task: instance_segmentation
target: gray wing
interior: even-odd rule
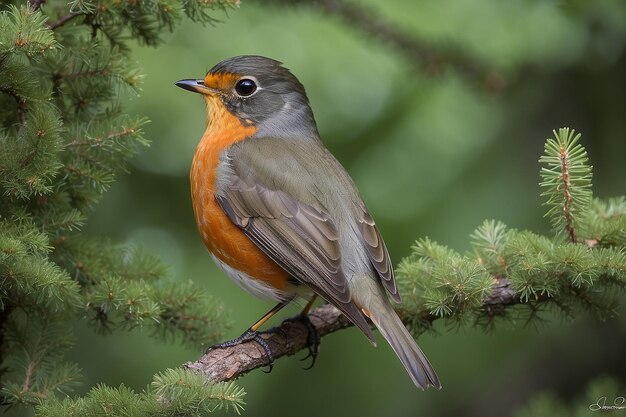
[[[370,327],[360,309],[352,301],[348,284],[341,267],[341,249],[337,230],[325,209],[320,205],[315,206],[298,200],[284,191],[271,189],[257,179],[252,174],[240,175],[235,169],[229,173],[229,180],[216,197],[219,204],[234,224],[241,228],[248,238],[273,260],[295,278],[308,286],[345,314],[373,343],[374,337]]]
[[[362,240],[366,247],[368,256],[377,273],[380,278],[383,285],[387,290],[393,301],[401,304],[401,300],[396,282],[392,265],[388,251],[380,233],[377,228],[373,219],[362,202],[362,213],[358,220],[359,224],[359,230],[361,234]]]

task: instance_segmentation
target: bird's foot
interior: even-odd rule
[[[262,338],[259,332],[254,330],[250,329],[246,330],[242,335],[234,339],[221,343],[212,346],[208,348],[206,352],[214,349],[231,347],[242,343],[250,341],[254,341],[258,343],[263,349],[268,359],[268,370],[264,371],[265,373],[269,373],[273,370],[274,358],[271,348],[264,338]]]
[[[293,322],[297,321],[301,322],[306,326],[308,331],[307,340],[307,347],[309,352],[301,361],[307,360],[308,358],[312,358],[311,364],[307,367],[303,369],[310,370],[315,365],[317,356],[318,356],[321,339],[319,334],[316,328],[310,320],[307,314],[301,314],[299,315],[285,320],[285,322]]]

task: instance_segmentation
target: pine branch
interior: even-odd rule
[[[546,215],[550,217],[557,233],[566,232],[570,242],[578,242],[577,231],[578,214],[587,210],[591,202],[592,193],[591,188],[592,168],[587,164],[588,160],[586,151],[578,142],[582,136],[569,128],[562,128],[557,132],[553,130],[554,138],[548,139],[545,145],[545,154],[540,158],[540,162],[546,165],[541,170],[542,181],[540,185],[546,190],[540,195],[548,197],[544,204],[551,208]]]
[[[254,369],[267,366],[267,357],[260,345],[253,341],[238,344],[227,348],[211,349],[198,360],[184,364],[184,368],[202,373],[211,382],[219,382],[230,381]],[[275,359],[285,356],[293,355],[307,346],[308,329],[306,325],[298,320],[284,322],[279,326],[261,334],[271,348]],[[327,304],[312,310],[308,316],[318,333],[321,337],[342,329],[352,326],[350,321],[332,305]]]
[[[58,49],[59,46],[55,40],[53,32],[47,28],[45,24],[46,18],[39,10],[34,10],[25,6],[19,8],[11,5],[7,10],[0,11],[0,54],[9,53],[15,53],[21,51],[30,56],[36,58],[51,50]]]
[[[169,369],[157,374],[148,388],[138,393],[123,385],[117,388],[112,388],[101,384],[91,389],[85,396],[73,399],[69,397],[60,399],[52,398],[44,402],[39,402],[36,410],[37,416],[44,417],[89,416],[103,416],[112,417],[121,416],[144,417],[190,417],[205,416],[217,411],[233,411],[238,414],[243,410],[245,391],[233,383],[207,384],[205,379],[199,374],[181,369]]]
[[[432,326],[434,322],[442,318],[454,322],[460,319],[469,312],[475,316],[474,324],[491,326],[496,317],[505,317],[515,306],[526,306],[531,312],[529,318],[536,317],[542,306],[551,304],[563,309],[570,294],[580,299],[580,303],[591,309],[599,309],[612,308],[599,303],[588,289],[567,281],[561,282],[561,287],[552,292],[538,292],[534,296],[526,295],[506,277],[494,277],[491,282],[489,290],[478,306],[471,307],[470,311],[458,310],[453,314],[438,314],[427,308],[423,308],[416,312],[412,306],[398,309],[398,313],[408,327],[415,332],[421,332]],[[211,349],[196,361],[183,364],[184,368],[202,373],[211,382],[231,381],[251,371],[268,365],[266,354],[259,344],[251,340],[226,348]],[[274,359],[293,355],[307,347],[308,327],[299,320],[286,320],[280,325],[260,334],[272,349]],[[308,316],[321,337],[352,326],[351,322],[332,305],[326,304],[311,311]],[[615,274],[619,276],[606,282],[611,288],[614,284],[622,292],[626,287],[626,256],[618,251],[615,255],[617,259],[610,262],[600,261],[607,269],[599,272],[599,276]]]
[[[211,382],[223,382],[233,380],[251,371],[268,365],[266,354],[259,344],[253,341],[249,341],[225,348],[211,349],[196,361],[184,363],[184,368],[202,373]],[[261,334],[263,338],[271,348],[275,359],[285,356],[292,356],[307,347],[308,329],[304,323],[298,320],[286,320],[280,325]],[[308,316],[321,338],[322,337],[354,325],[338,310],[330,304],[326,304],[311,310]],[[494,281],[491,294],[484,300],[482,307],[488,311],[515,305],[521,302],[516,292],[512,287],[508,279],[501,278]],[[439,318],[434,315],[428,315],[423,318],[431,323]],[[399,316],[409,316],[405,310],[398,310]],[[405,318],[405,323],[411,321]]]

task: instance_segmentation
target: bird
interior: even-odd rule
[[[305,89],[298,79],[280,61],[257,55],[242,55],[223,60],[210,69],[202,79],[185,79],[175,82],[176,86],[202,95],[207,106],[207,123],[192,160],[190,174],[192,206],[200,236],[215,262],[234,282],[252,295],[277,302],[273,308],[238,338],[215,346],[223,347],[254,339],[263,346],[272,365],[271,349],[259,334],[259,328],[277,312],[298,297],[309,300],[301,315],[305,319],[317,295],[336,307],[376,346],[376,341],[368,317],[392,348],[417,388],[442,387],[437,374],[396,313],[391,302],[402,303],[389,254],[382,237],[355,184],[346,170],[323,144]],[[312,341],[316,353],[319,336],[314,336]],[[309,331],[315,331],[309,320]]]

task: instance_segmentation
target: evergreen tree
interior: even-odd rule
[[[124,409],[130,415],[194,415],[198,412],[224,407],[238,410],[243,392],[232,384],[207,386],[199,376],[172,369],[156,375],[150,388],[138,396],[126,388],[96,387],[71,410],[63,407],[69,400],[50,401],[54,396],[65,397],[80,381],[80,369],[63,358],[74,341],[70,333],[72,322],[87,317],[93,328],[102,332],[152,326],[155,338],[175,338],[194,346],[213,344],[220,339],[226,323],[221,307],[191,283],[174,285],[162,261],[136,247],[124,247],[103,237],[85,235],[81,230],[86,218],[138,148],[148,144],[141,131],[146,119],[126,115],[118,97],[121,91],[137,92],[143,77],[128,54],[131,39],[152,46],[159,45],[161,32],[172,30],[185,16],[200,23],[212,23],[211,11],[233,5],[237,1],[70,1],[69,9],[64,1],[3,4],[0,19],[0,274],[0,311],[2,372],[0,393],[3,407],[45,405],[41,415],[95,415],[92,411],[111,401],[109,415],[120,415]]]

